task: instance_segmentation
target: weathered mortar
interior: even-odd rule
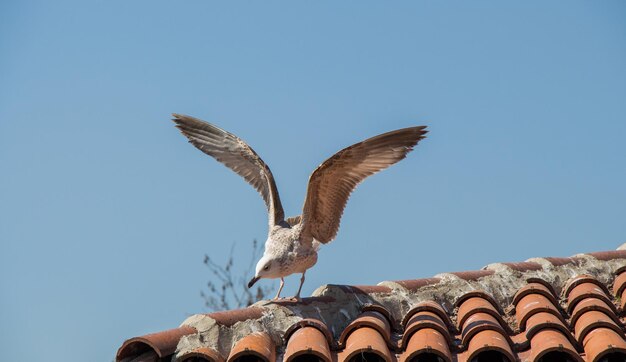
[[[313,292],[313,297],[300,303],[261,301],[254,305],[266,309],[261,318],[238,322],[229,327],[217,324],[215,320],[206,315],[195,315],[184,321],[182,325],[190,326],[197,329],[199,333],[182,338],[178,344],[177,357],[199,347],[211,347],[226,356],[237,341],[253,332],[266,331],[280,350],[284,351],[283,338],[288,328],[304,318],[315,318],[326,324],[336,341],[347,324],[358,316],[364,305],[375,304],[385,307],[396,321],[400,321],[409,310],[419,302],[430,300],[440,303],[454,321],[455,317],[455,303],[462,295],[475,290],[481,290],[492,296],[503,309],[509,306],[516,291],[525,285],[529,278],[539,278],[551,284],[559,294],[568,280],[582,274],[589,274],[606,285],[612,285],[615,271],[621,267],[626,266],[626,259],[615,259],[608,261],[602,261],[588,255],[577,255],[573,263],[557,266],[542,258],[528,260],[540,264],[542,268],[538,270],[517,271],[503,264],[491,264],[482,269],[494,271],[494,274],[482,277],[475,280],[465,280],[453,274],[439,274],[440,282],[419,288],[415,291],[409,291],[396,282],[383,282],[378,285],[392,288],[391,293],[360,293],[350,287],[329,285],[322,286]],[[511,329],[516,330],[511,317],[507,318]]]

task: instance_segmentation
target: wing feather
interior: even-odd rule
[[[284,220],[284,212],[280,200],[274,178],[269,168],[253,149],[246,143],[236,136],[211,124],[190,116],[173,114],[173,120],[178,128],[191,144],[206,154],[211,156],[241,176],[260,193],[268,209],[270,225],[275,225]]]
[[[425,125],[397,130],[376,136],[348,147],[338,152],[320,165],[310,176],[302,215],[303,227],[302,236],[304,240],[314,239],[323,243],[327,243],[334,239],[338,231],[340,220],[350,195],[359,183],[369,176],[380,171],[405,158],[417,143],[424,138],[427,132]]]

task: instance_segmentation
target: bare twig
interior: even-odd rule
[[[272,287],[259,285],[254,289],[247,289],[247,280],[253,276],[255,263],[261,254],[262,250],[257,240],[253,240],[251,257],[247,267],[241,275],[235,276],[237,272],[234,269],[234,254],[235,244],[232,245],[226,264],[223,266],[213,261],[206,253],[203,261],[213,276],[207,283],[207,291],[201,291],[201,296],[205,302],[205,306],[211,310],[224,310],[242,308],[250,305],[259,300],[264,299],[275,289]]]

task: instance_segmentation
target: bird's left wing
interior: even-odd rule
[[[276,225],[284,220],[284,213],[273,176],[269,168],[253,149],[246,143],[236,136],[211,124],[189,116],[173,114],[173,120],[182,133],[188,138],[190,143],[206,154],[211,156],[241,176],[259,192],[265,201],[269,215],[269,222],[271,226]]]
[[[338,152],[319,166],[310,177],[302,217],[303,226],[301,237],[309,242],[313,238],[322,243],[328,243],[336,236],[344,208],[351,193],[359,183],[369,176],[382,170],[403,159],[426,134],[425,125],[397,130],[376,136],[348,147]]]

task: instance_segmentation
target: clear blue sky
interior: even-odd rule
[[[537,256],[567,256],[581,252],[614,249],[626,240],[626,3],[620,1],[442,2],[431,1],[383,2],[226,2],[199,1],[2,1],[0,7],[0,348],[3,360],[110,361],[125,338],[177,326],[188,314],[206,311],[199,293],[210,276],[201,261],[205,253],[224,261],[233,242],[237,243],[236,254],[246,256],[252,239],[266,239],[266,216],[262,199],[236,175],[187,144],[169,120],[171,112],[185,113],[211,121],[247,140],[274,170],[287,214],[299,214],[309,173],[323,160],[341,148],[378,133],[412,125],[428,124],[431,133],[406,160],[360,185],[349,202],[337,240],[324,248],[304,287],[305,296],[325,283],[372,284],[385,280],[428,277],[440,272],[475,269],[497,261],[518,261]],[[296,292],[298,277],[287,279],[286,295]]]

